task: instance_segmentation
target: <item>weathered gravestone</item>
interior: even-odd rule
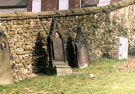
[[[118,44],[117,53],[117,57],[119,60],[123,59],[127,59],[128,57],[128,39],[123,37],[119,37],[118,40]]]
[[[84,68],[89,66],[90,64],[90,59],[88,51],[88,46],[86,41],[84,37],[80,28],[78,28],[77,33],[76,43],[77,49],[77,55],[78,67],[80,68]]]
[[[62,35],[59,29],[59,27],[56,21],[53,20],[51,31],[50,40],[50,44],[51,56],[51,60],[54,68],[56,68],[57,75],[63,75],[72,73],[72,70],[66,63],[65,55],[64,44]]]
[[[0,83],[1,85],[5,84],[9,84],[13,82],[12,74],[11,70],[12,72],[11,68],[10,61],[10,51],[8,43],[8,41],[5,34],[1,31],[0,32]]]
[[[55,35],[53,42],[54,54],[54,59],[57,61],[65,61],[64,54],[64,47],[62,38],[60,38],[60,36],[58,32],[56,32]]]

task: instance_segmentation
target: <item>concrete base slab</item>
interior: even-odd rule
[[[66,64],[67,63],[61,62],[54,62],[54,64],[53,65],[56,70],[57,75],[63,75],[72,74],[72,70],[71,67]]]

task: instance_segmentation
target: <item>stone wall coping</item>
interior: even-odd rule
[[[72,16],[76,16],[90,14],[94,14],[102,12],[107,12],[114,11],[114,10],[129,6],[130,5],[131,5],[135,4],[135,0],[124,0],[126,1],[122,1],[117,3],[113,3],[109,5],[104,6],[92,7],[83,8],[79,9],[81,8],[66,10],[57,11],[53,11],[37,12],[22,12],[6,13],[0,13],[0,21],[3,21],[17,19],[15,20],[22,19],[30,19],[34,18],[32,19],[39,18],[44,18],[61,17]]]

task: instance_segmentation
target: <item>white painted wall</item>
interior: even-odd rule
[[[69,9],[69,0],[59,0],[59,10],[65,10]]]
[[[41,12],[41,0],[33,0],[32,3],[32,12]]]
[[[99,0],[99,2],[98,6],[100,6],[107,5],[111,3],[111,0]]]
[[[82,8],[82,0],[80,0],[80,8]]]

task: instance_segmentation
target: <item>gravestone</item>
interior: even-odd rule
[[[54,59],[57,61],[64,61],[64,50],[63,47],[64,49],[62,39],[60,37],[59,33],[57,31],[55,34],[55,37],[53,41],[54,57]]]
[[[128,39],[123,37],[119,37],[118,40],[118,44],[117,53],[117,57],[119,60],[123,59],[127,59],[128,57]]]
[[[11,70],[12,71],[11,69],[10,60],[10,51],[8,41],[5,35],[1,30],[0,33],[0,83],[1,85],[6,84],[11,84],[13,81],[12,74]]]
[[[54,19],[52,24],[51,28],[52,26],[51,30],[50,39],[50,43],[49,43],[50,45],[51,59],[52,64],[55,69],[56,69],[57,75],[60,75],[71,74],[72,72],[71,66],[70,68],[68,65],[67,63],[66,65],[65,52],[63,38],[61,33],[59,29],[59,27],[56,21]]]
[[[78,67],[80,68],[84,68],[89,66],[90,64],[90,59],[88,51],[88,46],[86,41],[84,37],[80,28],[78,28],[77,33],[76,43],[77,49],[77,55]]]

